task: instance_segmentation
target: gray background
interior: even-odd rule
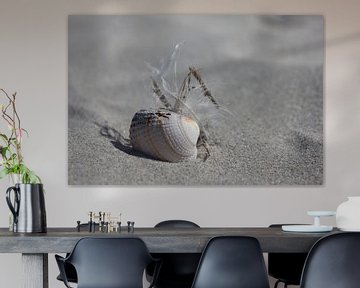
[[[81,185],[154,184],[207,185],[222,184],[256,185],[277,184],[323,184],[323,16],[186,15],[140,15],[98,16],[74,15],[69,17],[68,32],[69,62],[68,169],[69,184]],[[177,66],[178,82],[182,81],[187,72],[187,67],[194,66],[201,69],[204,79],[220,104],[230,112],[216,118],[210,131],[211,156],[206,162],[168,163],[141,157],[122,147],[115,137],[103,137],[100,133],[101,128],[107,125],[127,138],[131,120],[138,109],[156,107],[149,81],[150,73],[145,64],[147,62],[157,66],[161,59],[169,55],[176,44],[184,41]]]

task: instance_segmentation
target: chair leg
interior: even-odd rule
[[[288,287],[287,283],[280,280],[277,280],[274,285],[274,288],[277,288],[279,284],[280,283],[284,283],[284,286],[282,287],[287,288]]]

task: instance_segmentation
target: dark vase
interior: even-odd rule
[[[13,215],[13,231],[23,233],[43,233],[47,232],[45,203],[43,185],[41,184],[15,184],[15,186],[9,187],[6,192],[6,200],[9,207]],[[11,196],[12,192],[14,194],[12,198]]]

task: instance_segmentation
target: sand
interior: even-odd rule
[[[69,16],[68,170],[68,181],[70,185],[299,185],[323,185],[323,19],[319,16],[264,17],[256,16],[184,16],[162,16]],[[118,137],[128,138],[131,119],[137,110],[156,106],[149,83],[149,73],[144,62],[156,64],[171,52],[175,44],[184,41],[177,70],[180,79],[185,75],[188,66],[193,65],[200,68],[204,79],[221,106],[230,112],[222,115],[210,130],[210,156],[205,162],[200,159],[192,162],[170,163],[154,160],[124,145]]]

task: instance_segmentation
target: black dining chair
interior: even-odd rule
[[[278,280],[274,283],[274,288],[277,288],[280,283],[283,283],[284,287],[285,288],[289,285],[300,285],[300,281],[302,272],[307,255],[307,253],[268,253],[268,275]],[[271,228],[281,228],[282,225],[289,225],[287,224],[273,224],[268,227]]]
[[[149,264],[156,262],[159,264],[155,266],[154,278],[154,282],[160,267],[160,262],[152,258],[144,242],[138,238],[109,238],[105,237],[99,238],[89,238],[80,239],[68,257],[64,258],[58,255],[55,256],[60,272],[61,276],[66,287],[70,287],[65,270],[65,263],[69,263],[74,266],[77,274],[77,288],[91,288],[95,287],[108,288],[143,288],[143,275],[144,271]],[[154,287],[152,282],[149,287]]]
[[[159,288],[190,288],[192,284],[196,271],[201,255],[200,253],[157,253],[152,255],[158,259],[161,259],[162,263],[161,269],[154,287]],[[166,228],[174,229],[179,228],[201,228],[196,223],[186,220],[166,220],[155,225],[155,228],[161,229]],[[152,264],[147,270],[147,279],[151,280],[153,276],[153,268]]]
[[[316,242],[310,251],[304,267],[300,288],[356,288],[360,287],[360,232],[348,232],[329,235],[322,238]]]
[[[67,262],[64,262],[64,273],[66,276],[67,281],[73,283],[77,283],[77,274],[74,266],[71,264]],[[55,278],[58,280],[64,282],[64,281],[61,274],[60,274]],[[69,254],[67,254],[66,256],[67,258]]]
[[[65,262],[64,265],[65,274],[67,278],[67,281],[73,283],[77,283],[77,274],[75,269],[74,266],[69,263]],[[81,229],[89,229],[89,224],[87,223],[82,223],[80,226]],[[55,278],[58,280],[63,282],[63,280],[61,274],[60,274]],[[95,223],[95,229],[98,230],[99,228],[99,224],[97,223]],[[67,258],[69,255],[69,253],[67,253],[66,256]]]
[[[260,245],[256,238],[245,236],[220,236],[211,239],[204,250],[196,273],[192,288],[269,288],[269,285],[266,268]]]

